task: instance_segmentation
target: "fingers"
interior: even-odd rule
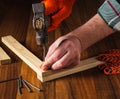
[[[45,59],[45,61],[41,67],[43,70],[46,70],[50,68],[52,64],[53,64],[63,56],[65,56],[63,55],[67,52],[66,51],[65,49],[67,48],[67,45],[63,46],[64,45],[59,46],[60,43],[62,39],[63,38],[59,39],[50,47]]]
[[[56,70],[64,68],[69,66],[70,67],[74,66],[72,65],[77,65],[79,63],[80,59],[80,57],[76,57],[75,59],[74,53],[70,52],[72,51],[67,51],[67,52],[62,55],[62,56],[55,58],[54,59],[54,55],[49,58],[45,61],[45,64],[44,62],[41,68],[44,70],[46,70],[50,68],[53,70]]]
[[[42,0],[42,1],[45,5],[45,11],[46,15],[50,15],[58,11],[59,2],[58,4],[57,0]]]
[[[61,41],[62,39],[63,38],[59,39],[58,40],[59,44],[56,49],[52,48],[57,45],[55,43],[55,45],[53,44],[49,50],[44,63],[42,64],[41,69],[46,70],[51,68],[51,69],[55,70],[59,69],[64,68],[71,65],[71,64],[74,65],[78,64],[80,60],[80,54],[79,49],[78,51],[76,46],[75,48],[76,44],[75,46],[68,40],[65,40]],[[54,51],[51,50],[53,49]],[[49,53],[50,51],[50,55]],[[59,42],[60,41],[62,42]]]
[[[52,64],[53,64],[63,56],[65,55],[63,54],[67,53],[63,51],[61,47],[58,49],[56,49],[54,53],[46,59],[41,68],[44,70],[46,70],[50,68],[51,68]]]
[[[66,40],[68,39],[65,39],[67,38],[61,37],[60,38],[55,41],[57,42],[55,42],[50,46],[47,54],[45,58],[46,59],[48,59],[55,51],[60,45],[61,44]],[[64,45],[63,47],[65,47]],[[63,49],[62,48],[62,50],[63,50]]]
[[[48,31],[51,31],[56,29],[61,23],[61,22],[69,16],[71,12],[71,10],[67,10],[66,8],[63,8],[60,10],[52,16],[52,22],[50,26],[48,27]]]
[[[54,63],[51,67],[52,70],[56,70],[61,69],[67,67],[72,67],[80,63],[78,62],[80,61],[75,61],[80,59],[77,58],[77,59],[70,55],[72,54],[69,52],[67,52],[60,60]],[[73,59],[71,62],[72,57]]]
[[[50,26],[48,27],[48,31],[50,31],[54,30],[59,26],[61,22],[69,16],[72,10],[72,7],[75,1],[76,0],[60,0],[62,1],[56,0],[42,0],[42,1],[45,5],[46,11],[46,15],[51,16],[51,20],[52,18],[51,22],[52,21]]]
[[[50,32],[56,29],[59,25],[55,26],[53,25],[55,24],[51,24],[48,28],[48,32]]]

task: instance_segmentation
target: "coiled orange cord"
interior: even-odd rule
[[[120,49],[111,49],[113,50],[108,50],[103,53],[99,55],[97,59],[101,61],[107,62],[106,63],[98,66],[98,68],[104,72],[104,73],[108,75],[111,74],[120,74]]]

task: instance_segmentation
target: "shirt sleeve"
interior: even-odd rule
[[[120,0],[106,0],[101,6],[98,10],[98,13],[105,22],[112,28],[118,31],[120,31]]]

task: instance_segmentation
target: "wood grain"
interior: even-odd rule
[[[50,70],[42,73],[42,78],[42,82],[43,82],[55,79],[66,76],[71,74],[78,73],[78,72],[86,70],[97,67],[99,64],[103,64],[103,62],[97,60],[96,57],[91,57],[93,58],[90,58],[80,61],[80,65],[79,63],[78,65],[71,68],[68,68],[54,71]],[[41,79],[41,78],[39,78],[41,76],[38,75],[38,78]]]
[[[33,90],[33,93],[28,93],[28,92],[24,87],[23,90],[24,94],[20,95],[17,91],[17,85],[16,81],[0,84],[0,99],[54,99],[119,99],[120,97],[120,75],[110,75],[108,76],[103,74],[97,67],[92,69],[81,72],[71,75],[63,77],[59,79],[53,80],[48,82],[42,83],[37,79],[37,77],[36,73],[23,62],[12,52],[4,45],[0,42],[0,44],[5,51],[9,54],[11,58],[16,60],[17,58],[17,61],[13,61],[16,63],[12,63],[8,65],[2,66],[0,66],[0,80],[4,80],[10,78],[19,76],[20,73],[23,77],[25,79],[39,87],[44,89],[46,91],[42,92],[38,92],[35,90]],[[26,47],[34,54],[41,59],[42,59],[42,55],[39,53],[43,50],[37,46],[36,45],[35,38],[35,34],[34,30],[32,26],[32,15],[31,4],[30,6],[23,4],[15,3],[16,1],[14,3],[15,5],[9,5],[13,3],[14,2],[11,1],[5,0],[3,1],[7,1],[10,3],[5,4],[2,9],[0,9],[2,12],[0,18],[0,37],[6,36],[7,35],[11,35]],[[71,31],[85,23],[88,20],[95,14],[97,10],[104,1],[105,0],[76,0],[76,3],[74,4],[72,14],[67,19],[63,21],[59,27],[54,31],[50,33],[49,34],[49,42],[48,47],[60,36],[70,32]],[[81,59],[86,59],[97,55],[108,49],[119,48],[120,50],[120,33],[118,32],[117,32],[112,35],[98,42],[81,53]],[[30,13],[31,10],[31,15]]]
[[[102,62],[97,60],[96,57],[91,58],[81,61],[79,65],[75,66],[72,68],[67,69],[63,69],[55,71],[50,70],[46,71],[44,71],[40,69],[40,65],[42,64],[42,61],[34,55],[28,50],[23,46],[14,38],[11,36],[4,36],[6,37],[2,37],[2,42],[9,48],[19,57],[29,66],[36,72],[39,79],[43,82],[51,80],[62,77],[68,75],[76,73],[82,71],[96,67],[98,65],[104,63]]]
[[[0,66],[0,73],[1,77],[0,75],[0,81],[3,80],[5,80],[13,78],[17,78],[18,77],[20,72],[21,62],[17,62],[19,63],[13,63],[8,65]],[[0,83],[0,99],[12,99],[10,98],[15,99],[16,99],[17,89],[18,88],[17,85],[17,80],[15,80],[11,81],[2,83]]]
[[[39,75],[42,75],[41,72],[42,74],[42,71],[39,66],[42,64],[42,61],[39,59],[28,50],[22,45],[14,38],[11,36],[4,36],[6,37],[2,37],[2,41],[7,47],[8,45],[8,49],[9,48],[19,57],[27,64]]]
[[[17,40],[23,43],[24,43],[26,38],[26,34],[28,22],[30,10],[31,4],[30,6],[25,4],[21,5],[22,4],[15,4],[11,1],[8,1],[12,3],[11,4],[6,2],[6,0],[1,0],[0,9],[0,39],[3,36],[10,35],[14,36]],[[0,66],[0,80],[4,80],[16,77],[18,77],[20,73],[21,69],[21,60],[6,47],[0,40],[0,45],[4,50],[11,58],[12,61],[11,64],[4,65]],[[17,92],[18,90],[17,81],[13,81],[5,83],[0,83],[0,99],[16,99]],[[12,33],[15,32],[17,33]]]
[[[2,65],[9,64],[11,61],[11,59],[4,50],[0,47],[0,65]]]

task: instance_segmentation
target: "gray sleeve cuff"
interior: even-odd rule
[[[98,13],[105,22],[112,28],[118,31],[120,31],[120,2],[119,4],[120,0],[106,0],[103,4],[98,10]]]

